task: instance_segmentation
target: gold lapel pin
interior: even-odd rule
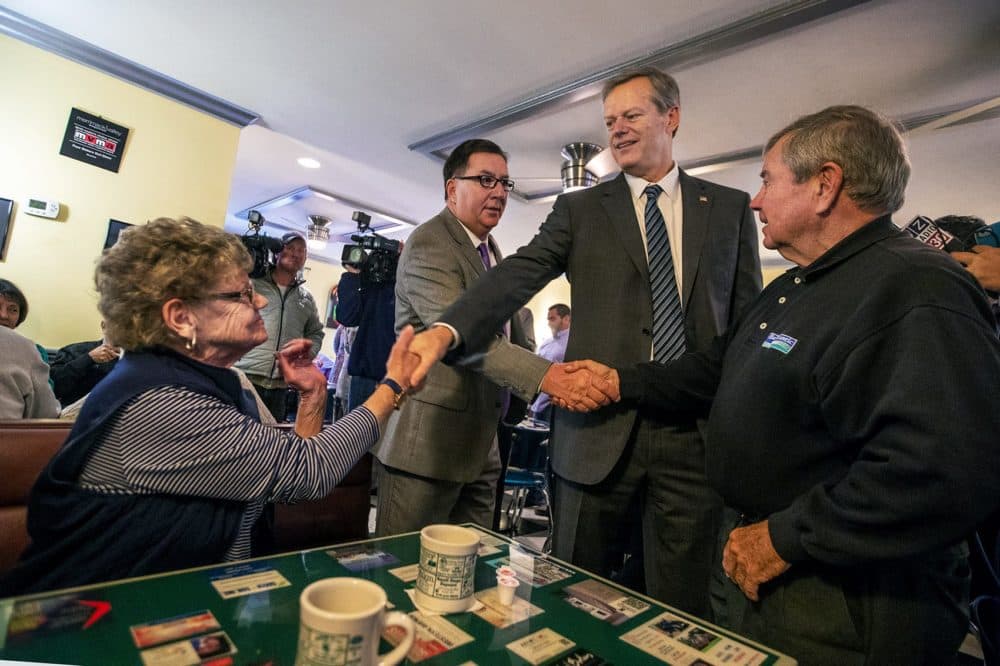
[[[708,199],[707,196],[703,195],[700,195],[698,200],[699,200],[700,203],[708,203]]]

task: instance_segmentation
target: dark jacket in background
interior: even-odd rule
[[[75,402],[90,392],[98,382],[106,376],[115,366],[117,359],[103,363],[97,363],[89,356],[89,352],[102,344],[102,340],[95,340],[70,344],[58,350],[50,359],[50,377],[53,382],[55,395],[63,407]]]
[[[386,362],[395,339],[394,323],[395,309],[394,283],[374,285],[363,281],[360,275],[346,272],[342,275],[338,288],[338,300],[336,318],[340,325],[359,328],[348,360],[348,375],[381,380],[386,372]]]

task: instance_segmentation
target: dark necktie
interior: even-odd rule
[[[680,298],[676,282],[670,244],[663,216],[657,204],[657,200],[662,188],[658,185],[651,185],[646,188],[645,223],[653,312],[653,353],[655,361],[665,362],[681,356],[685,349],[684,322]]]
[[[478,245],[478,250],[482,261],[485,268],[488,270],[491,268],[491,262],[489,253],[487,245],[484,241]]]
[[[510,391],[502,388],[499,391],[499,395],[501,410],[500,416],[503,421],[510,404]],[[488,247],[486,242],[482,242],[477,247],[480,256],[485,269],[488,270],[492,267]],[[502,330],[504,337],[509,340],[510,336],[509,323],[505,323]]]

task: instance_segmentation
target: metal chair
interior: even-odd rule
[[[512,498],[505,511],[507,533],[513,537],[519,532],[526,501],[531,490],[541,491],[549,515],[547,521],[547,536],[543,548],[546,553],[550,552],[553,533],[553,524],[550,489],[548,483],[548,447],[547,430],[526,428],[513,426],[510,450],[507,454],[503,484],[504,490],[510,492]]]

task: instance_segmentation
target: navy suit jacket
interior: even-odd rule
[[[649,361],[651,348],[652,306],[647,261],[633,202],[623,174],[613,180],[588,189],[558,197],[552,211],[532,241],[483,277],[439,319],[457,329],[463,343],[448,359],[480,349],[488,343],[488,334],[551,280],[565,272],[570,283],[573,320],[565,360],[592,359],[618,367]],[[706,349],[714,337],[723,333],[762,289],[756,228],[747,193],[692,177],[680,171],[683,210],[683,295],[687,350]],[[586,484],[597,484],[609,474],[624,450],[636,420],[637,410],[620,403],[585,415],[556,409],[550,452],[554,471],[565,479]]]

